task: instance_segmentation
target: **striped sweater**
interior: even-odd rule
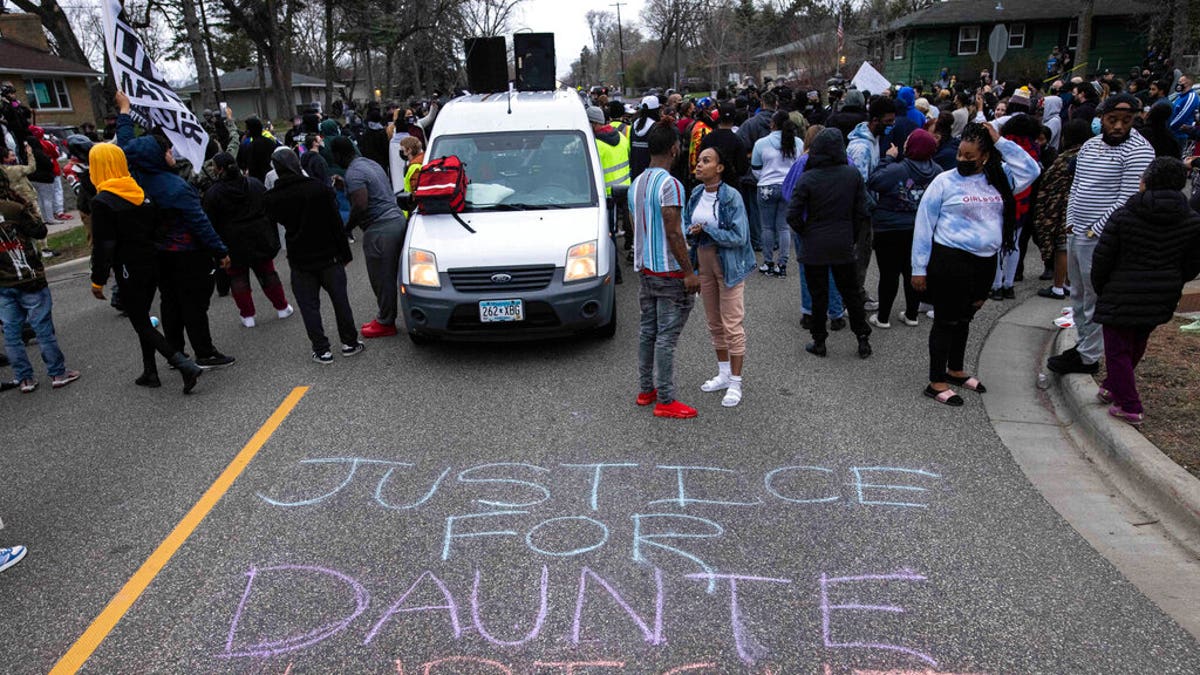
[[[1074,236],[1085,237],[1091,232],[1098,237],[1114,212],[1139,190],[1141,176],[1155,156],[1152,146],[1137,130],[1131,130],[1127,141],[1115,146],[1108,145],[1099,135],[1085,142],[1075,160],[1076,167],[1067,208],[1067,223]]]

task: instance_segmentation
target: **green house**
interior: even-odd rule
[[[875,64],[883,64],[878,69],[892,82],[935,82],[944,66],[962,82],[974,82],[982,68],[992,69],[992,60],[988,53],[988,40],[994,26],[1004,24],[1008,32],[1008,51],[998,68],[999,76],[1045,76],[1047,59],[1055,46],[1069,50],[1074,57],[1078,46],[1080,3],[1075,0],[948,0],[899,18],[874,34],[871,43]],[[1142,29],[1145,16],[1154,10],[1153,6],[1129,0],[1095,0],[1087,65],[1079,64],[1073,57],[1074,75],[1085,75],[1109,68],[1121,78],[1142,62],[1148,42]]]

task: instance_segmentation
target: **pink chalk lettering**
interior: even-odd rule
[[[828,577],[823,573],[820,578],[820,606],[822,618],[822,633],[825,647],[833,649],[855,648],[888,650],[908,654],[921,660],[936,668],[938,663],[930,655],[907,647],[883,643],[867,642],[835,642],[831,636],[831,612],[836,610],[875,611],[898,613],[904,613],[904,608],[887,605],[845,604],[833,605],[829,603],[828,590],[831,585],[869,581],[925,581],[926,577],[906,571],[901,571],[896,573],[839,577]]]
[[[661,569],[654,568],[656,592],[654,627],[652,631],[646,623],[608,582],[587,567],[583,567],[581,572],[573,623],[571,640],[573,644],[579,645],[581,630],[581,620],[588,578],[590,577],[602,586],[623,611],[631,618],[641,632],[645,641],[652,645],[663,645],[666,641],[663,637],[663,613],[664,595]]]
[[[474,664],[487,666],[495,668],[499,672],[505,675],[512,675],[512,669],[500,662],[484,658],[467,656],[452,656],[428,662],[422,665],[422,675],[431,675],[435,667],[442,671],[441,665],[447,664]],[[446,672],[454,674],[462,671],[450,667]]]
[[[405,612],[418,612],[440,610],[447,610],[455,639],[459,639],[462,633],[462,629],[459,622],[457,604],[445,583],[430,571],[425,571],[417,579],[383,615],[367,635],[363,643],[365,645],[370,644],[384,624],[396,613]],[[427,577],[431,580],[444,597],[446,604],[442,605],[431,605],[415,607],[402,607],[408,598]]]
[[[540,599],[540,606],[532,629],[521,639],[514,641],[506,641],[495,638],[486,630],[482,622],[480,614],[479,590],[481,578],[480,571],[476,568],[471,596],[471,610],[474,626],[483,638],[494,645],[503,646],[519,646],[532,640],[540,634],[548,611],[548,570],[547,566],[542,566],[539,591]]]
[[[718,665],[709,661],[704,663],[695,663],[677,667],[663,673],[663,675],[678,675],[682,673],[700,670],[703,669],[712,669],[715,673]]]
[[[281,565],[272,567],[260,568],[251,567],[247,573],[248,580],[243,594],[234,615],[228,635],[225,652],[217,655],[223,658],[246,657],[263,657],[272,656],[304,648],[322,641],[342,631],[365,610],[369,603],[369,595],[362,585],[352,578],[334,570],[313,566],[289,565]],[[345,583],[354,593],[355,610],[348,616],[304,633],[276,640],[265,640],[244,649],[234,651],[234,642],[238,626],[258,575],[277,571],[309,572],[333,577]]]
[[[531,665],[535,671],[542,668],[558,668],[566,675],[575,675],[575,668],[623,668],[626,664],[622,661],[600,661],[578,662],[548,662],[536,661]]]
[[[710,584],[720,580],[728,580],[730,588],[730,608],[731,626],[738,654],[742,661],[749,665],[766,655],[767,650],[763,647],[750,635],[746,631],[741,619],[738,592],[738,581],[790,584],[792,580],[732,574],[724,574],[704,573],[702,574],[688,574],[688,578],[709,580]]]

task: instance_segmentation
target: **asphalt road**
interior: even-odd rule
[[[635,406],[636,286],[620,286],[621,326],[614,340],[576,339],[541,344],[412,346],[404,337],[370,341],[366,353],[325,367],[311,362],[299,316],[278,322],[260,294],[260,326],[242,330],[230,299],[217,299],[210,314],[218,347],[239,359],[233,367],[204,375],[196,394],[186,398],[164,365],[160,391],[134,387],[139,364],[133,331],[105,304],[92,300],[82,272],[53,283],[56,325],[68,361],[84,378],[64,390],[2,395],[0,413],[6,433],[0,472],[0,543],[28,545],[28,559],[0,576],[0,662],[7,673],[44,673],[54,666],[296,386],[310,389],[85,663],[84,672],[423,673],[848,673],[858,671],[969,673],[1200,673],[1200,647],[1076,535],[1030,486],[990,426],[977,395],[955,411],[921,397],[928,325],[875,332],[875,357],[860,362],[848,332],[833,334],[827,360],[803,354],[796,277],[748,281],[746,397],[733,411],[697,388],[715,369],[699,307],[686,328],[676,364],[681,397],[701,410],[695,421],[658,420]],[[370,319],[371,301],[361,261],[349,268],[358,322]],[[972,355],[1004,306],[990,306],[975,324]]]

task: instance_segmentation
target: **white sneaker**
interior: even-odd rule
[[[1060,314],[1062,316],[1073,316],[1074,310],[1073,306],[1066,306],[1061,309]]]
[[[252,328],[256,326],[255,316],[251,316],[249,317],[241,317],[240,320],[243,326],[247,328]]]
[[[890,329],[892,325],[888,322],[883,322],[879,320],[876,313],[871,313],[867,318],[868,323],[877,328],[884,329]]]
[[[935,311],[931,309],[926,314],[928,318],[933,319],[935,318]]]
[[[898,314],[898,318],[906,325],[911,327],[915,327],[919,325],[918,319],[908,319],[903,310]]]
[[[713,392],[728,389],[731,383],[730,376],[719,374],[717,376],[707,381],[700,387],[703,392]]]
[[[736,407],[742,399],[742,388],[731,388],[726,389],[726,393],[722,401],[722,406],[727,408]]]
[[[294,312],[293,308],[290,304],[282,310],[277,310],[277,315],[279,319],[285,319],[291,316]]]
[[[1075,324],[1073,315],[1064,315],[1054,320],[1054,325],[1061,329],[1073,328]]]

